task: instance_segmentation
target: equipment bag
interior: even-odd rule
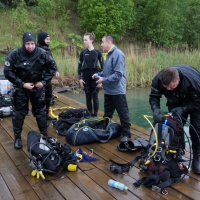
[[[56,138],[47,137],[43,137],[41,138],[41,135],[35,131],[31,131],[28,133],[27,142],[27,146],[30,157],[30,159],[31,165],[33,169],[37,169],[39,171],[51,173],[56,173],[59,169],[61,167],[65,167],[67,170],[67,165],[71,164],[75,164],[77,165],[78,160],[75,156],[74,158],[74,153],[72,153],[70,146],[66,144],[64,145],[60,145],[62,144],[58,143]],[[43,142],[41,142],[41,139],[42,139]]]
[[[7,116],[11,116],[13,112],[12,102],[11,99],[5,96],[0,95],[0,118],[6,117]]]
[[[155,125],[155,126],[151,132],[149,140],[149,145],[143,149],[141,155],[137,157],[131,161],[127,163],[123,164],[118,163],[112,160],[110,160],[114,163],[110,165],[110,170],[115,173],[119,173],[128,172],[133,165],[138,161],[140,161],[139,166],[140,170],[151,175],[149,175],[132,184],[136,187],[138,187],[142,184],[147,187],[151,187],[153,191],[160,192],[163,194],[167,194],[167,191],[163,188],[170,186],[175,183],[179,182],[181,180],[181,176],[188,173],[187,167],[182,163],[186,161],[179,157],[183,154],[182,148],[181,150],[176,143],[177,141],[177,134],[180,135],[182,134],[175,131],[178,131],[177,124],[172,118],[166,117],[163,121],[163,123],[159,123]],[[179,165],[181,161],[181,168]]]
[[[73,125],[71,127],[66,133],[66,141],[70,144],[75,146],[78,145],[87,144],[96,142],[100,142],[104,143],[113,138],[118,137],[121,135],[121,126],[109,118],[107,117],[104,118],[100,117],[96,117],[92,118],[83,118],[80,122]]]
[[[63,112],[58,115],[58,119],[55,123],[57,133],[59,133],[61,135],[65,136],[67,131],[73,124],[78,123],[81,119],[81,118],[90,116],[90,112],[86,109],[81,108],[79,109],[67,109],[67,111]]]

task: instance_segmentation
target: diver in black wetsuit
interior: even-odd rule
[[[50,36],[47,32],[43,32],[43,31],[39,33],[38,34],[38,42],[37,46],[45,50],[49,55],[53,57],[51,51],[49,47],[50,43]],[[51,102],[53,95],[53,89],[51,81],[48,81],[50,82],[46,84],[45,89],[45,94],[46,110],[46,114],[47,120],[53,120],[54,118],[49,115],[49,111],[51,103]],[[60,73],[58,71],[57,65],[56,67],[57,69],[54,75],[54,77],[58,79],[60,77]]]
[[[87,108],[93,116],[97,116],[99,107],[99,102],[98,98],[99,88],[97,87],[96,80],[92,79],[92,75],[96,73],[97,73],[103,69],[103,62],[102,55],[100,51],[94,48],[93,43],[95,39],[95,35],[92,33],[85,33],[83,38],[84,42],[84,46],[88,49],[83,50],[80,54],[80,56],[78,64],[78,74],[80,86],[85,89],[84,90],[86,95],[86,102]],[[99,61],[100,66],[99,68],[98,63]],[[92,99],[93,101],[93,107],[92,104]]]
[[[160,100],[164,94],[165,98],[166,96],[168,110],[174,114],[174,119],[184,126],[188,117],[190,120],[189,133],[191,137],[192,147],[193,152],[192,169],[195,173],[200,174],[200,71],[195,68],[191,66],[181,64],[175,66],[167,67],[163,69],[153,78],[151,87],[151,91],[149,97],[149,101],[153,114],[154,121],[157,123],[162,122],[162,117],[164,113],[161,109],[160,104]],[[185,149],[184,142],[184,136],[179,135],[177,144],[178,143],[180,148]]]

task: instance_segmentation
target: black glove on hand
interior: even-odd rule
[[[153,113],[153,118],[155,123],[159,123],[163,121],[162,118],[163,115],[165,114],[164,111],[163,111],[160,109],[155,109]]]
[[[178,107],[174,108],[171,110],[172,114],[173,114],[181,118],[182,114],[183,116],[184,108],[182,107]]]

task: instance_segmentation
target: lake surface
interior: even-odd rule
[[[127,99],[129,110],[129,111],[131,122],[132,123],[145,128],[150,129],[150,125],[149,124],[143,116],[144,115],[151,115],[152,117],[152,112],[149,103],[149,96],[150,88],[134,88],[136,89],[128,90],[127,91]],[[68,97],[78,101],[84,103],[86,102],[85,98],[85,94],[83,91],[78,94],[76,94],[72,92],[62,93],[64,95]],[[98,110],[104,111],[103,104],[104,98],[104,94],[102,89],[99,93],[100,109]],[[167,111],[165,104],[166,103],[165,98],[162,98],[161,105],[163,111]],[[116,112],[115,112],[114,116],[118,116]]]

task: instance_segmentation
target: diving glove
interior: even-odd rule
[[[186,109],[185,107],[177,107],[175,108],[174,108],[170,111],[173,113],[179,116],[180,118],[182,116]]]
[[[165,114],[165,112],[160,109],[159,110],[158,108],[154,110],[153,114],[153,118],[155,123],[159,123],[162,122],[162,118]]]

